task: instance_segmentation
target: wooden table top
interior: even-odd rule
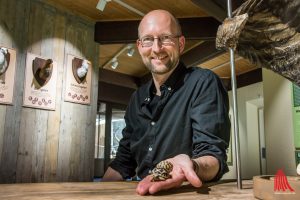
[[[113,199],[114,200],[129,200],[146,199],[187,200],[191,199],[195,200],[210,199],[230,200],[241,199],[245,200],[254,199],[252,187],[252,181],[243,181],[243,189],[238,191],[236,182],[222,183],[215,183],[207,184],[200,188],[195,188],[187,183],[183,185],[179,188],[161,192],[155,195],[140,196],[135,193],[137,182],[88,182],[66,183],[34,183],[12,184],[0,184],[0,199],[3,200],[58,200],[103,200]]]

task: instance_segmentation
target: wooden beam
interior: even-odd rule
[[[226,18],[227,14],[226,10],[214,1],[212,0],[192,0],[192,2],[196,5],[200,7],[207,12],[208,15],[212,16],[220,22],[221,22]],[[222,1],[226,3],[226,1],[224,0]]]
[[[118,86],[118,85],[109,84],[104,82],[99,82],[98,87],[98,102],[108,102],[125,105],[129,105],[128,104],[130,100],[131,96],[135,90],[130,88]]]
[[[99,68],[99,82],[102,82],[110,84],[124,87],[133,89],[137,89],[140,84],[140,82],[139,78],[138,78],[124,74],[101,68],[100,70]]]
[[[215,41],[206,41],[204,42],[192,49],[188,51],[184,54],[182,55],[181,59],[188,67],[193,66],[195,66],[206,61],[223,53],[225,52],[221,50],[217,50],[215,46]]]
[[[257,69],[244,73],[238,76],[237,75],[236,81],[237,79],[237,88],[243,87],[252,84],[260,82],[262,82],[262,68],[257,68]],[[225,84],[223,85],[227,85],[227,89],[228,91],[232,89],[231,86],[231,84]],[[229,78],[228,80],[230,80]]]
[[[109,21],[97,22],[95,26],[95,31],[94,38],[95,42],[102,44],[130,43],[134,43],[138,37],[138,30],[139,20],[135,20],[133,21]],[[211,17],[200,17],[196,18],[178,18],[180,25],[181,23],[183,33],[187,40],[214,40],[216,35],[217,29],[220,24],[218,21]],[[204,28],[198,28],[202,26]]]
[[[227,0],[192,0],[192,2],[196,5],[200,7],[207,12],[207,14],[213,17],[220,22],[224,22],[223,21],[227,16]],[[243,0],[232,0],[232,9],[233,11],[240,6],[243,2]]]

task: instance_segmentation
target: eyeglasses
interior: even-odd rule
[[[166,46],[171,45],[174,43],[174,39],[180,37],[180,34],[179,36],[169,35],[162,35],[157,37],[151,36],[145,36],[139,39],[140,43],[141,41],[142,47],[151,47],[153,44],[155,39],[159,39],[158,40],[161,44]]]

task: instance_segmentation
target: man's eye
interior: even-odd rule
[[[167,42],[172,41],[172,37],[168,35],[164,35],[166,36],[161,36],[160,39],[162,42]]]
[[[153,40],[153,37],[146,37],[141,40],[144,42],[153,42],[154,38]]]

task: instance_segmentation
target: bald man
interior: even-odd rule
[[[228,95],[219,78],[211,71],[197,67],[187,68],[179,59],[184,50],[185,44],[185,38],[182,33],[180,25],[175,17],[166,10],[154,10],[145,15],[139,24],[137,46],[143,62],[152,74],[152,80],[142,86],[133,94],[125,115],[126,126],[123,131],[123,137],[120,142],[116,157],[111,163],[103,177],[103,181],[119,181],[135,176],[141,179],[136,190],[139,195],[153,194],[159,191],[180,186],[185,181],[189,181],[194,187],[200,187],[204,181],[217,181],[228,171],[226,151],[229,142],[230,124],[228,116]],[[151,172],[157,164],[164,160],[169,161],[173,166],[169,179],[162,181],[154,181]]]

